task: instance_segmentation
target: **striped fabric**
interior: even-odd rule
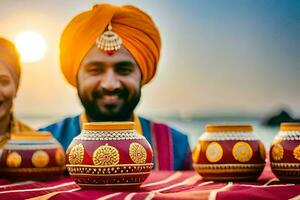
[[[70,177],[55,181],[43,182],[38,182],[30,181],[15,183],[9,182],[8,180],[0,179],[0,199],[30,199],[34,200],[57,199],[95,199],[104,200],[108,199],[112,200],[119,199],[133,200],[144,199],[148,200],[155,199],[207,199],[211,200],[215,199],[219,200],[252,199],[295,199],[299,199],[300,195],[300,184],[292,184],[282,183],[277,180],[271,172],[268,165],[257,182],[221,182],[203,181],[200,176],[193,171],[153,171],[149,177],[139,190],[129,191],[90,190],[82,190],[74,183]]]
[[[156,170],[172,170],[173,168],[173,143],[172,138],[171,131],[169,127],[163,124],[151,123],[151,129],[153,152],[154,156],[154,160],[156,160],[155,167]]]

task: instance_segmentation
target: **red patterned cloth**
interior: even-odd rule
[[[41,182],[37,182],[31,181],[15,183],[10,182],[4,179],[0,179],[0,199],[26,199],[30,198],[42,200],[47,199],[100,199],[112,199],[110,200],[119,199],[135,200],[142,199],[210,199],[224,200],[227,199],[233,200],[238,199],[278,199],[282,200],[291,198],[300,199],[300,183],[292,184],[279,182],[272,173],[268,164],[257,182],[221,182],[203,181],[199,175],[193,171],[153,171],[149,177],[139,190],[131,191],[87,190],[82,190],[74,183],[70,177],[55,181]]]

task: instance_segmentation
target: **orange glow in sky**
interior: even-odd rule
[[[32,31],[24,31],[17,35],[16,40],[15,38],[15,43],[21,55],[21,58],[22,62],[29,63],[37,62],[39,60],[45,55],[47,49],[47,45],[45,40],[39,33]]]

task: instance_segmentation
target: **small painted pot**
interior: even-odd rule
[[[43,180],[56,179],[62,177],[65,170],[65,153],[62,146],[56,139],[52,137],[51,133],[47,132],[28,132],[22,133],[11,134],[10,140],[5,144],[1,150],[0,157],[0,172],[3,177],[13,180]]]
[[[280,180],[287,181],[300,181],[300,123],[281,123],[280,130],[270,147],[270,157],[271,167],[273,172]]]
[[[72,178],[80,187],[90,189],[98,188],[117,189],[134,189],[139,187],[146,179],[148,177],[153,166],[152,159],[152,150],[150,145],[144,137],[136,132],[134,122],[96,122],[94,123],[83,123],[83,129],[79,136],[74,138],[67,151],[67,168]]]
[[[266,155],[265,148],[261,141],[253,134],[253,129],[251,125],[207,125],[205,133],[200,137],[196,146],[193,152],[193,161],[195,170],[202,176],[204,180],[215,180],[219,181],[236,180],[242,180],[257,179],[263,170],[265,165],[265,161]]]

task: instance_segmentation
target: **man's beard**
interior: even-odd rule
[[[78,91],[78,95],[81,101],[81,102],[85,109],[86,113],[91,120],[94,121],[98,122],[105,121],[130,121],[132,117],[133,111],[139,102],[141,95],[141,89],[139,89],[137,93],[129,99],[129,91],[126,89],[117,89],[119,90],[112,91],[112,92],[104,90],[98,91],[94,91],[92,94],[92,100],[90,100],[84,96]],[[104,95],[116,95],[121,99],[123,99],[123,104],[119,110],[117,112],[113,111],[114,107],[112,104],[112,106],[108,105],[106,106],[106,110],[105,112],[100,109],[97,104],[97,99],[101,98]]]

